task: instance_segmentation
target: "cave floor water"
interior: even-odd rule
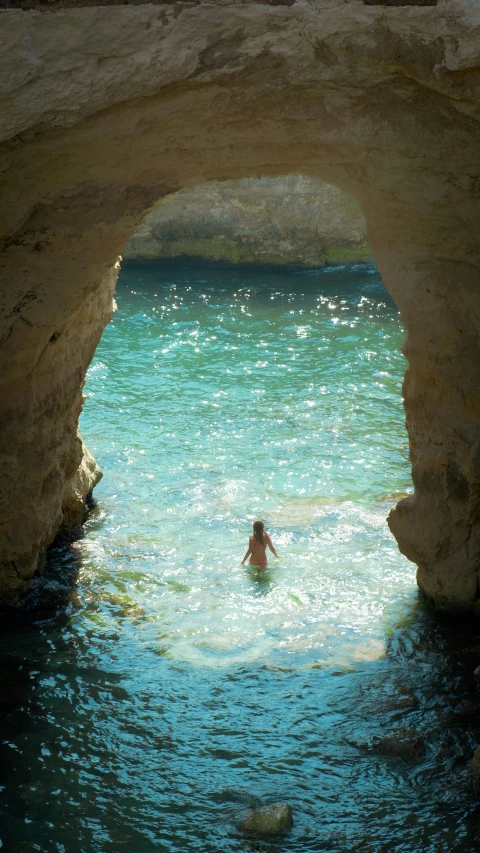
[[[410,487],[407,440],[401,399],[403,327],[373,266],[299,273],[128,263],[118,282],[118,312],[106,331],[88,375],[82,431],[105,474],[81,539],[53,546],[44,577],[19,610],[1,619],[0,652],[4,672],[1,699],[0,839],[5,850],[74,853],[236,853],[242,851],[325,853],[461,853],[478,850],[479,795],[469,783],[466,765],[480,739],[479,704],[471,673],[479,661],[480,629],[473,623],[437,617],[417,594],[413,566],[400,555],[384,521],[390,508]],[[284,840],[254,843],[240,837],[235,823],[245,807],[287,799],[293,807],[294,828]],[[254,517],[261,514],[281,556],[261,575],[240,564]]]

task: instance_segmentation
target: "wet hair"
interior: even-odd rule
[[[256,540],[263,545],[264,543],[263,537],[264,531],[264,524],[261,519],[257,519],[253,524],[253,532]]]

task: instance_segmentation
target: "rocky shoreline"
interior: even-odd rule
[[[147,259],[159,258],[164,259],[187,258],[228,263],[303,268],[371,262],[374,256],[367,240],[365,221],[359,205],[341,190],[316,179],[302,176],[292,176],[283,178],[246,179],[193,187],[166,198],[152,210],[130,238],[122,253],[124,258]]]

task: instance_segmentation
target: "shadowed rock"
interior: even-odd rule
[[[480,779],[480,748],[475,749],[473,757],[468,766],[468,770],[471,776],[477,778],[475,779]]]
[[[425,744],[423,738],[412,732],[400,729],[392,734],[382,738],[374,743],[373,750],[379,754],[392,758],[397,758],[410,763],[418,762],[425,755]]]

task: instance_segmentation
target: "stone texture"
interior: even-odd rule
[[[76,452],[72,453],[70,459],[72,465],[69,472],[67,469],[62,502],[62,523],[66,528],[70,528],[83,522],[85,515],[85,500],[91,493],[102,477],[103,473],[83,442],[79,432],[77,433]],[[69,477],[70,471],[72,475]]]
[[[293,176],[286,178],[236,181],[191,188],[165,200],[155,207],[133,234],[122,251],[123,258],[171,258],[189,256],[221,261],[310,267],[371,261],[374,256],[366,240],[364,217],[358,204],[339,189],[310,178]]]
[[[480,778],[480,748],[476,748],[474,752],[473,758],[469,763],[468,768],[471,775],[477,778]]]
[[[276,803],[260,808],[246,811],[237,826],[246,837],[273,838],[282,836],[289,832],[293,825],[292,809],[288,803]]]
[[[0,47],[1,296],[0,303],[1,592],[2,601],[14,602],[41,564],[41,555],[63,522],[63,495],[79,459],[77,429],[85,373],[104,326],[111,314],[116,259],[128,238],[157,200],[182,189],[209,182],[302,174],[336,185],[360,201],[381,276],[400,309],[407,331],[405,353],[409,362],[404,388],[415,494],[399,503],[388,520],[402,551],[419,565],[419,585],[443,610],[477,609],[480,542],[480,246],[480,6],[473,0],[439,0],[436,6],[367,5],[359,0],[305,0],[281,6],[249,1],[70,7],[67,0],[44,11],[11,9],[1,12]]]
[[[390,758],[399,759],[408,762],[417,763],[422,759],[425,753],[425,743],[422,737],[415,732],[403,729],[399,729],[373,743],[373,750],[379,754]]]

